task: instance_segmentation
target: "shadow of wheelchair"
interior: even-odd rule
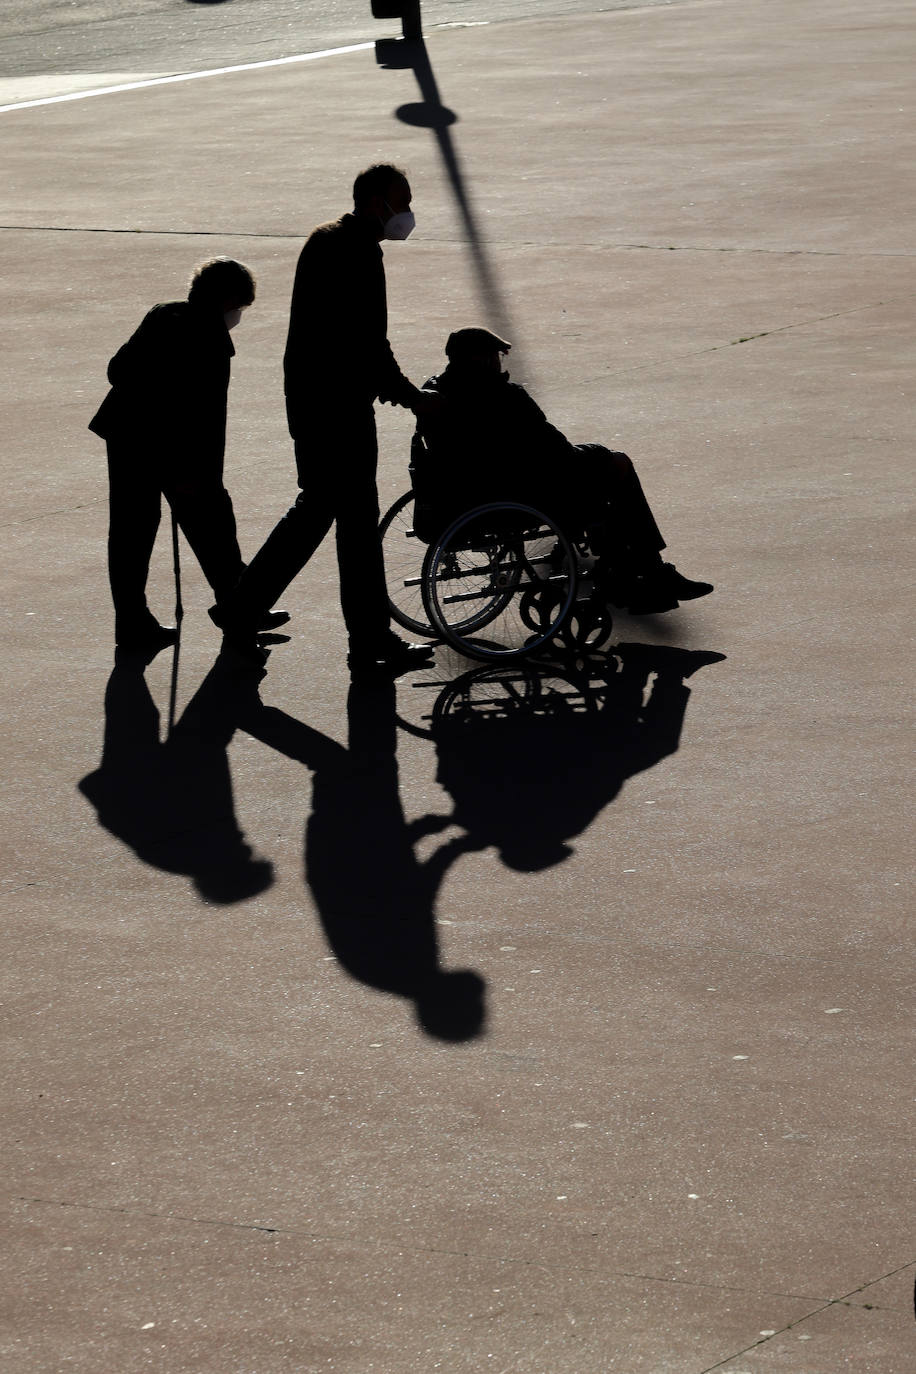
[[[561,666],[529,662],[473,669],[442,688],[420,731],[433,739],[437,753],[437,780],[455,803],[448,823],[464,830],[466,851],[495,847],[503,863],[517,872],[539,872],[562,862],[574,852],[569,841],[582,834],[619,792],[627,779],[675,753],[679,745],[690,690],[684,681],[702,667],[725,659],[723,654],[661,645],[617,644],[610,653],[587,655]]]

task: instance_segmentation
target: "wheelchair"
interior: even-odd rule
[[[613,627],[603,588],[600,563],[590,548],[584,525],[562,521],[525,502],[510,499],[484,500],[461,510],[444,482],[429,482],[429,454],[420,436],[414,436],[411,466],[413,485],[384,513],[379,525],[392,619],[412,634],[442,640],[465,657],[486,662],[503,662],[538,655],[579,655],[601,649],[609,640]]]

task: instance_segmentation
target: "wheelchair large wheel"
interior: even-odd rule
[[[432,627],[424,609],[420,573],[426,549],[421,540],[415,535],[413,527],[414,495],[411,490],[397,499],[380,520],[379,537],[382,545],[389,605],[392,618],[403,628],[412,634],[434,638],[436,632]]]
[[[577,664],[515,660],[505,664],[496,663],[480,664],[446,685],[435,701],[430,715],[432,736],[445,725],[474,726],[520,721],[568,719],[575,715],[584,715],[595,710],[595,694],[591,688],[589,672]]]
[[[576,556],[568,538],[548,517],[533,508],[516,503],[496,503],[478,508],[456,520],[426,553],[421,576],[424,607],[433,630],[461,653],[483,661],[502,661],[534,654],[555,639],[571,613],[577,590]]]

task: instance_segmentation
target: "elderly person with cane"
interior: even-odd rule
[[[230,363],[235,351],[229,334],[255,297],[255,281],[247,266],[222,256],[196,268],[186,300],[155,305],[107,366],[111,389],[88,427],[107,444],[110,506],[108,569],[115,614],[115,643],[119,649],[153,654],[177,639],[177,628],[162,626],[147,606],[146,589],[150,559],[161,516],[161,496],[169,502],[175,523],[182,529],[218,601],[229,594],[243,572],[232,503],[223,483],[223,470]],[[262,628],[273,628],[289,617],[277,611]],[[177,579],[177,541],[174,547]]]

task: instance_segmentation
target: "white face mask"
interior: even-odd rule
[[[415,227],[416,222],[413,212],[408,210],[391,215],[383,224],[383,234],[386,239],[393,240],[403,240],[407,239]]]
[[[240,322],[242,315],[242,307],[237,308],[224,312],[224,319],[227,330],[231,330]]]

